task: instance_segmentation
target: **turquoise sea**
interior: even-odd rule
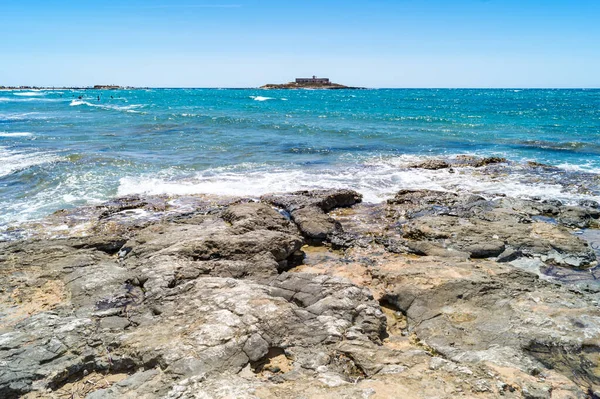
[[[342,187],[358,189],[370,203],[383,200],[402,188],[424,188],[477,191],[491,196],[501,194],[540,198],[549,197],[570,201],[600,197],[600,90],[452,90],[446,89],[400,90],[392,89],[332,91],[319,90],[201,89],[143,89],[106,91],[82,90],[0,91],[0,231],[21,222],[39,219],[59,209],[97,203],[118,196],[134,194],[192,194],[197,193],[257,195],[269,192],[314,188]],[[504,156],[512,162],[491,172],[465,168],[454,173],[407,168],[411,164],[427,158],[450,158],[459,154]],[[527,160],[547,164],[556,168],[528,167]]]

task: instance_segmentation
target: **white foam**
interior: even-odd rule
[[[68,99],[56,98],[31,97],[22,98],[18,98],[0,97],[0,102],[57,102],[68,101]]]
[[[251,96],[249,97],[256,101],[261,101],[274,100],[275,98],[259,96]]]
[[[434,190],[477,193],[489,197],[500,195],[525,198],[538,197],[545,199],[555,198],[571,204],[580,199],[593,197],[566,191],[563,186],[551,183],[527,182],[518,171],[503,176],[483,174],[475,168],[456,168],[454,173],[450,173],[448,169],[433,170],[410,169],[406,167],[419,157],[402,156],[388,159],[373,159],[360,165],[350,167],[314,170],[308,169],[268,168],[260,165],[254,166],[213,169],[182,179],[173,172],[164,173],[159,177],[147,175],[143,176],[129,176],[120,179],[118,195],[143,194],[157,195],[162,194],[187,195],[192,194],[209,194],[243,196],[258,196],[268,193],[313,189],[344,188],[353,189],[363,194],[365,202],[377,203],[393,197],[399,189],[430,189]]]
[[[32,91],[28,92],[14,92],[13,95],[18,96],[42,96],[46,94],[46,93],[39,91]]]
[[[600,167],[595,166],[595,165],[590,162],[589,162],[585,164],[575,164],[563,163],[556,166],[564,170],[575,172],[584,172],[589,173],[600,174]]]
[[[30,167],[60,160],[60,157],[52,153],[33,151],[35,152],[29,152],[12,150],[5,147],[0,147],[0,177],[8,175],[20,170],[26,169]]]
[[[140,111],[134,110],[138,108],[144,107],[144,105],[138,104],[134,104],[123,106],[113,105],[109,105],[96,103],[92,103],[87,101],[79,100],[72,100],[69,106],[79,106],[84,105],[90,107],[98,108],[108,110],[123,111],[131,113],[140,113]]]
[[[12,113],[4,114],[0,113],[0,120],[12,121],[15,120],[25,120],[30,119],[43,120],[52,119],[55,117],[50,116],[37,112],[29,112],[25,113]]]
[[[6,132],[0,132],[0,137],[28,137],[33,136],[33,134],[29,132],[10,132],[12,133]]]

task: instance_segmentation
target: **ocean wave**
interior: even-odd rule
[[[271,97],[255,96],[251,96],[249,97],[256,101],[263,101],[274,100],[276,99]]]
[[[29,92],[14,92],[13,95],[18,96],[27,96],[25,97],[34,96],[43,96],[47,93],[39,91],[31,91]]]
[[[14,102],[12,103],[20,102],[18,103],[27,102],[59,102],[68,101],[68,99],[56,98],[33,97],[19,98],[18,98],[0,97],[0,102]]]
[[[16,113],[0,114],[0,121],[15,121],[36,120],[46,120],[55,118],[49,115],[37,112],[26,112],[24,113]]]
[[[558,151],[588,151],[596,153],[600,153],[600,145],[594,143],[575,141],[561,141],[533,140],[519,140],[515,142],[516,145],[531,148],[535,148]]]
[[[118,195],[144,194],[151,195],[169,194],[174,195],[209,194],[257,197],[266,193],[316,189],[345,188],[353,189],[363,194],[365,202],[377,203],[392,197],[399,189],[425,189],[460,192],[474,192],[491,198],[503,195],[525,198],[559,199],[568,203],[575,203],[581,199],[592,199],[596,197],[569,190],[563,184],[551,179],[543,180],[536,176],[527,175],[526,168],[514,167],[513,173],[487,174],[473,168],[456,168],[452,174],[448,169],[436,170],[424,170],[407,168],[411,164],[418,160],[423,161],[425,157],[411,156],[387,158],[374,158],[362,163],[350,166],[315,169],[309,169],[297,167],[268,167],[262,166],[254,168],[210,170],[197,173],[193,176],[179,177],[175,172],[165,173],[159,177],[155,175],[129,176],[121,178],[119,182]]]
[[[92,106],[94,105],[90,103],[85,101],[79,100],[72,100],[70,104],[70,106],[74,106],[85,105]]]
[[[0,132],[0,137],[29,137],[33,135],[32,133],[28,132]]]
[[[583,164],[577,164],[563,163],[556,165],[556,167],[566,171],[573,172],[587,173],[596,174],[600,174],[600,167],[595,166],[590,162]]]
[[[98,104],[82,100],[72,100],[69,106],[79,106],[84,105],[90,107],[102,109],[107,110],[120,111],[132,113],[139,113],[142,112],[135,109],[145,107],[141,104],[135,104],[123,106],[114,105]]]
[[[56,162],[60,160],[59,156],[53,153],[36,151],[30,152],[13,150],[6,147],[0,147],[0,177],[6,176],[16,172],[22,170],[35,166],[48,163]]]

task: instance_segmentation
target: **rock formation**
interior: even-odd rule
[[[600,396],[600,286],[596,279],[597,254],[587,241],[572,233],[598,228],[599,204],[590,201],[577,206],[510,198],[487,199],[477,195],[405,189],[383,204],[362,204],[360,194],[350,190],[323,190],[267,195],[256,201],[242,198],[192,197],[122,198],[100,206],[55,213],[48,221],[73,226],[68,236],[49,238],[44,235],[0,244],[0,397],[53,398],[356,398],[459,398],[590,398]],[[84,220],[84,228],[74,226]]]

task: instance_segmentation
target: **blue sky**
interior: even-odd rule
[[[0,85],[89,85],[98,83],[164,87],[241,87],[289,81],[298,76],[311,75],[327,76],[340,83],[373,87],[600,87],[600,1],[574,0],[319,0],[160,0],[120,1],[0,0]]]

